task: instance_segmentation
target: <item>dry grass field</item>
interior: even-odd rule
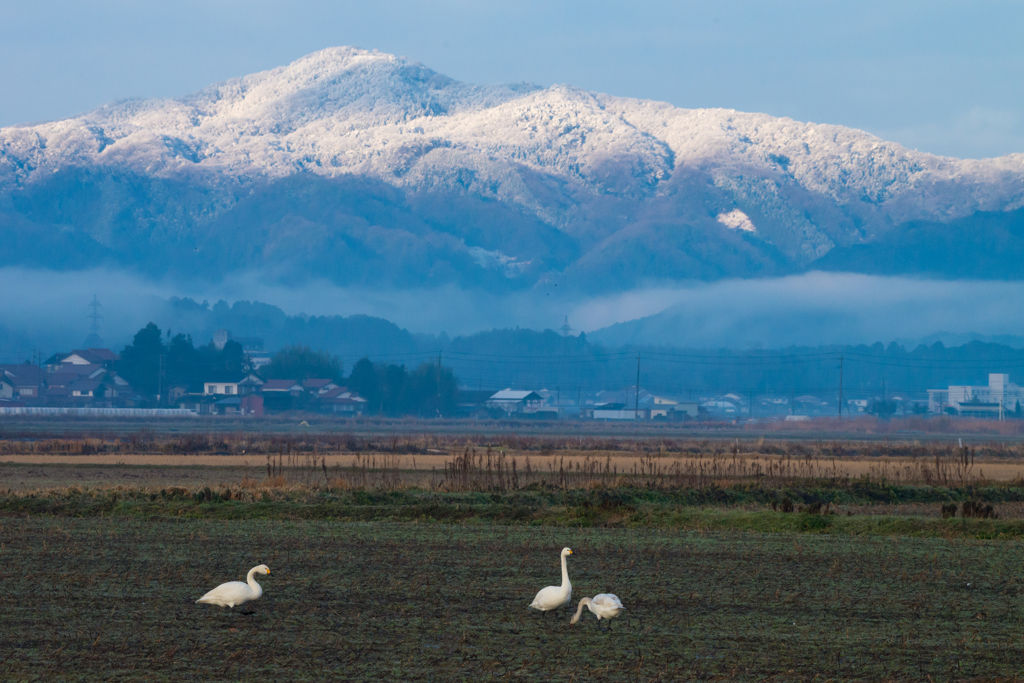
[[[674,486],[803,480],[853,481],[861,479],[896,484],[965,485],[989,482],[1024,482],[1024,448],[999,445],[966,448],[913,444],[856,448],[834,443],[814,446],[772,443],[762,450],[747,444],[670,444],[645,442],[643,449],[627,443],[612,450],[599,447],[579,448],[567,443],[520,449],[503,443],[489,445],[438,443],[414,449],[394,443],[389,451],[371,442],[365,450],[309,439],[273,448],[240,440],[213,453],[206,448],[180,454],[173,447],[135,451],[99,442],[36,444],[18,449],[18,444],[0,442],[0,486],[14,488],[123,483],[150,485],[228,485],[281,470],[300,478],[312,471],[321,471],[325,480],[344,479],[368,485],[382,477],[399,486],[436,487],[450,468],[513,474],[523,485],[541,481],[577,485],[654,479]]]

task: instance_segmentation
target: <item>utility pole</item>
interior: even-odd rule
[[[441,392],[441,373],[442,351],[439,349],[437,367],[437,394],[436,407],[437,417],[441,416],[440,410]]]
[[[639,392],[640,384],[640,354],[638,351],[637,364],[637,377],[636,381],[635,404],[635,410],[634,414],[635,420],[639,420],[638,403]]]
[[[749,420],[753,422],[754,412],[753,414],[754,404],[754,392],[750,390],[749,397],[750,402],[749,407]]]
[[[158,388],[158,393],[157,397],[158,401],[158,405],[162,405],[163,401],[164,370],[164,363],[165,357],[162,353],[159,357],[159,365]]]
[[[844,358],[842,353],[840,359],[840,372],[839,395],[839,401],[838,416],[840,420],[842,416],[843,394],[843,364]]]

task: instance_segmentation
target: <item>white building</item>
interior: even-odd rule
[[[527,391],[506,389],[493,394],[486,402],[486,406],[492,408],[499,408],[508,413],[533,413],[541,410],[543,399],[539,394],[533,391]]]
[[[1015,411],[1019,401],[1024,407],[1024,388],[1009,382],[1009,374],[997,373],[990,373],[988,386],[951,385],[946,389],[936,389],[928,390],[928,408],[930,413],[940,414],[950,408],[962,415],[999,417],[1006,412]]]
[[[209,395],[244,395],[256,391],[264,384],[263,380],[256,375],[251,374],[238,376],[211,378],[219,381],[210,381],[204,382],[204,394]]]

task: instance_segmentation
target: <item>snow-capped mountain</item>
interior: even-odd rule
[[[663,103],[610,96],[564,86],[507,85],[483,87],[463,84],[391,54],[335,47],[305,57],[285,67],[238,78],[183,98],[116,102],[72,119],[0,129],[0,242],[10,262],[73,268],[100,258],[131,266],[207,273],[256,267],[288,279],[313,269],[343,283],[383,278],[407,286],[451,281],[535,283],[559,281],[612,288],[646,280],[764,275],[801,270],[831,251],[886,237],[909,221],[941,222],[1024,207],[1024,154],[984,160],[960,160],[915,152],[854,129],[720,109],[681,109]]]

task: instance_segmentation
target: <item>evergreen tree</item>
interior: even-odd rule
[[[347,382],[349,389],[366,399],[368,403],[367,408],[368,412],[374,413],[382,411],[380,390],[381,382],[377,370],[372,362],[368,358],[363,358],[356,363]]]
[[[135,334],[132,344],[125,347],[120,356],[117,370],[130,385],[142,394],[155,395],[160,391],[161,377],[161,357],[166,354],[166,348],[163,343],[161,331],[154,323],[150,322]]]

